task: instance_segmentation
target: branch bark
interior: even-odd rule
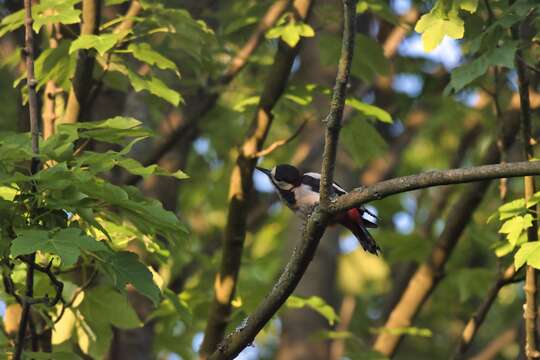
[[[75,72],[69,93],[67,103],[62,122],[67,123],[75,123],[79,120],[85,109],[85,101],[87,100],[92,80],[92,75],[95,62],[95,58],[89,50],[82,49],[77,52],[77,60]],[[83,0],[82,7],[82,12],[81,35],[87,35],[98,34],[101,9],[101,0]]]
[[[342,46],[341,51],[333,94],[331,101],[329,114],[325,120],[326,125],[325,134],[325,142],[321,173],[320,200],[320,206],[323,211],[328,211],[331,199],[333,195],[333,177],[335,166],[337,150],[343,115],[347,86],[349,78],[351,64],[354,51],[355,19],[355,12],[350,9],[357,1],[344,1],[344,25]]]
[[[533,267],[527,264],[524,289],[526,300],[523,308],[525,323],[525,353],[528,359],[536,359],[540,358],[540,353],[538,349],[537,310],[537,270]],[[524,159],[531,161],[534,157],[534,152],[533,148],[534,140],[531,135],[531,112],[529,94],[529,81],[527,75],[526,64],[523,59],[523,53],[520,47],[515,52],[515,63],[518,77],[520,105],[520,115],[522,126],[522,138],[524,149]],[[527,238],[529,242],[538,241],[538,224],[537,207],[533,206],[528,209],[533,218],[532,226],[527,229]],[[531,176],[524,177],[524,195],[526,202],[535,194],[535,179]],[[527,18],[522,23],[512,27],[512,34],[515,40],[519,40],[521,27],[526,26]]]
[[[229,205],[220,270],[216,276],[214,286],[214,298],[209,312],[208,320],[200,353],[200,358],[205,358],[216,350],[218,344],[223,338],[231,311],[231,302],[234,297],[244,244],[247,214],[249,206],[248,197],[252,189],[252,178],[255,165],[257,160],[254,156],[261,149],[270,128],[273,116],[271,112],[277,101],[284,91],[294,59],[298,53],[300,42],[293,49],[280,40],[278,52],[276,53],[274,63],[266,82],[250,128],[241,148],[231,175],[229,193]],[[293,3],[298,16],[304,21],[310,12],[312,0],[297,0]]]
[[[273,316],[291,294],[302,277],[314,254],[330,218],[329,213],[321,207],[317,207],[309,218],[303,233],[302,240],[294,250],[290,260],[281,275],[278,281],[269,294],[257,308],[252,315],[245,320],[241,327],[227,337],[210,357],[210,359],[232,359],[251,343],[257,334]],[[331,194],[328,188],[332,183],[335,156],[345,98],[346,86],[349,76],[350,63],[353,55],[354,41],[355,0],[344,0],[344,26],[342,52],[340,58],[338,72],[329,114],[326,120],[326,127],[324,155],[322,174],[322,183],[326,190],[322,197],[325,202],[329,203]]]
[[[380,182],[372,186],[356,189],[351,192],[336,199],[330,208],[330,214],[336,214],[354,208],[375,200],[380,200],[389,196],[405,192],[436,186],[477,182],[507,177],[520,177],[525,176],[540,175],[540,161],[526,162],[527,161],[502,164],[486,165],[467,168],[434,171],[430,171],[414,175],[400,177],[385,181]]]
[[[32,10],[32,4],[31,0],[24,0],[25,16],[24,20],[25,26],[25,47],[27,78],[28,100],[30,123],[31,143],[32,151],[34,156],[31,162],[31,173],[34,174],[38,171],[39,165],[39,132],[38,105],[36,89],[37,82],[34,73],[34,42],[32,26],[33,25]],[[28,324],[30,319],[31,302],[27,300],[33,297],[34,273],[34,269],[32,265],[28,264],[26,276],[26,288],[24,300],[22,303],[22,310],[14,356],[14,360],[20,360],[22,356],[24,345],[24,341]],[[31,262],[34,263],[35,259],[35,253],[30,255]],[[31,342],[35,341],[34,336]]]

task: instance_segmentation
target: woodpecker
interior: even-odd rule
[[[267,175],[275,188],[276,188],[281,199],[291,210],[297,214],[301,215],[318,203],[320,198],[320,182],[321,176],[319,173],[309,172],[302,174],[296,167],[286,164],[282,164],[276,166],[270,170],[258,167],[256,169]],[[366,213],[376,218],[374,215],[364,208],[358,207],[337,215],[332,223],[338,223],[346,227],[358,240],[364,250],[373,254],[378,255],[381,250],[366,228],[377,228],[375,223],[364,217]],[[332,188],[336,195],[340,196],[348,193],[340,186],[334,182]]]

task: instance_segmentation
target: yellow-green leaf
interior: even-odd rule
[[[451,12],[447,15],[439,11],[433,11],[422,16],[415,26],[415,31],[422,34],[422,41],[424,50],[428,52],[432,51],[441,43],[445,36],[448,36],[455,39],[459,39],[463,38],[464,32],[464,23],[455,12]]]

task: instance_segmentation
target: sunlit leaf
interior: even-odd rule
[[[133,56],[137,59],[150,65],[154,65],[161,69],[166,70],[172,70],[179,76],[181,76],[175,63],[161,54],[155,50],[147,43],[133,43],[128,46],[128,50],[132,52]]]
[[[516,253],[514,259],[514,264],[517,270],[521,267],[526,263],[531,266],[537,269],[540,269],[540,241],[535,241],[531,242],[527,242],[521,245],[520,249]]]
[[[175,106],[177,106],[183,100],[179,92],[170,88],[162,81],[155,76],[151,76],[150,78],[144,78],[140,76],[134,72],[128,69],[128,77],[132,86],[137,92],[145,90],[156,96],[160,97]]]
[[[37,11],[33,11],[33,17],[34,21],[33,26],[33,31],[38,32],[41,27],[48,24],[60,23],[66,25],[79,23],[80,21],[81,10],[74,7],[76,4],[80,3],[80,0],[41,0],[37,9]]]
[[[374,105],[368,104],[359,100],[355,98],[346,98],[346,104],[352,107],[356,110],[360,112],[364,116],[370,118],[374,118],[382,122],[391,124],[393,122],[392,118],[390,114],[384,110]]]
[[[446,13],[443,9],[442,0],[440,0],[429,13],[423,15],[418,21],[415,27],[415,31],[422,34],[422,41],[424,50],[428,52],[432,51],[441,43],[445,36],[455,39],[459,39],[463,38],[465,28],[463,20],[458,15],[457,11],[454,9]]]
[[[303,298],[296,296],[290,296],[287,300],[285,305],[290,308],[299,308],[308,307],[314,310],[324,317],[331,326],[337,321],[339,321],[339,318],[332,307],[326,303],[323,299],[317,296],[312,296],[308,298]]]
[[[94,252],[101,251],[107,251],[107,247],[102,243],[83,234],[80,228],[67,228],[56,231],[36,230],[17,230],[17,236],[13,241],[11,245],[11,254],[15,257],[32,253],[38,251],[43,251],[60,257],[64,266],[70,266],[75,263],[83,250]]]
[[[103,56],[108,51],[113,48],[116,44],[121,38],[121,34],[115,33],[109,33],[100,35],[86,34],[82,35],[72,42],[69,50],[69,54],[81,49],[96,49],[99,55]]]

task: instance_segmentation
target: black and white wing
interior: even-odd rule
[[[320,193],[320,182],[321,176],[319,173],[311,172],[307,172],[309,173],[305,173],[302,177],[302,183],[308,185],[315,191],[319,193]],[[343,189],[340,185],[335,182],[333,184],[333,189],[338,196],[339,196],[343,195],[347,193],[347,191]]]
[[[308,172],[303,175],[302,180],[302,184],[305,184],[311,187],[312,190],[320,194],[320,184],[321,174],[313,172]],[[376,222],[373,222],[378,220],[378,217],[367,209],[363,207],[358,207],[359,212],[365,226],[369,228],[376,228],[377,226]],[[334,192],[339,196],[346,194],[347,192],[345,189],[335,182],[334,181],[333,186]],[[364,213],[369,215],[373,218],[371,219],[364,217]]]

